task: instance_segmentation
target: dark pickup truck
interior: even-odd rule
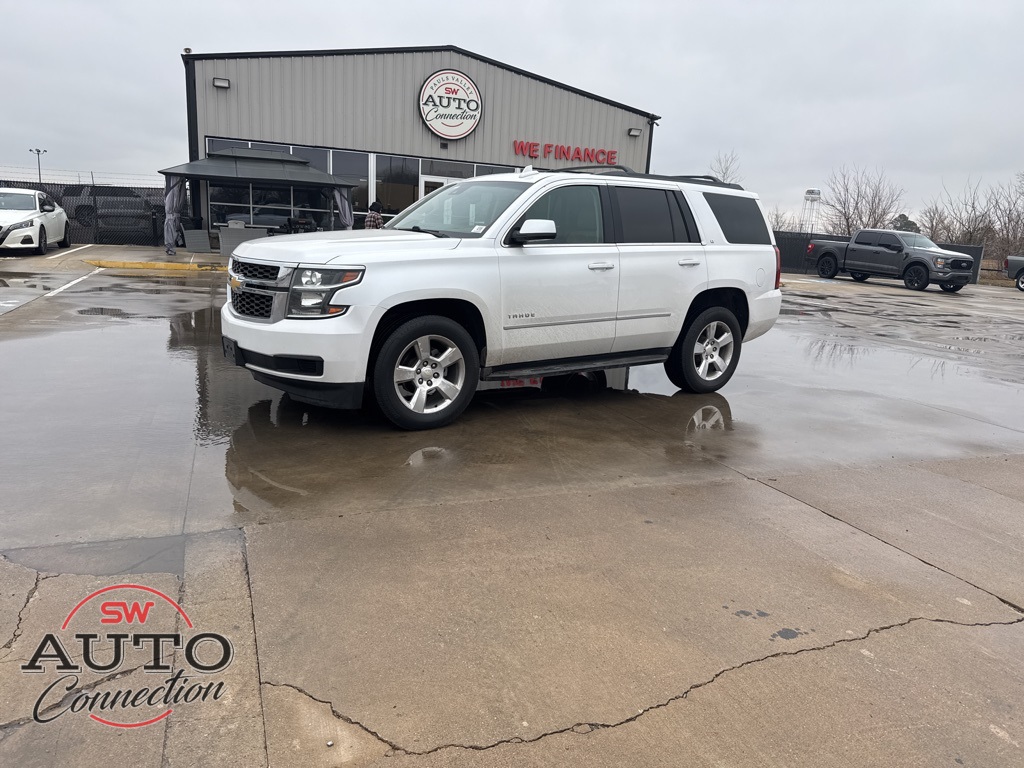
[[[870,277],[902,278],[906,287],[913,290],[925,290],[930,283],[937,283],[943,291],[952,293],[961,290],[972,278],[973,258],[958,252],[944,250],[923,235],[900,230],[859,230],[849,243],[825,240],[812,240],[807,247],[807,255],[815,261],[817,274],[822,278],[831,279],[841,272],[849,273],[854,280],[865,281]]]
[[[1004,267],[1006,276],[1010,279],[1015,281],[1016,286],[1020,291],[1024,291],[1024,255],[1016,255],[1007,257],[1004,261]]]

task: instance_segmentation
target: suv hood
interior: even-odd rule
[[[20,222],[41,215],[37,212],[20,210],[0,210],[0,227]]]
[[[453,250],[462,240],[458,238],[439,238],[427,233],[385,229],[381,230],[353,230],[267,237],[241,243],[232,255],[239,258],[293,265],[325,265],[334,262],[341,264],[362,264],[375,261],[377,257],[400,248],[404,255],[410,255],[419,250]]]

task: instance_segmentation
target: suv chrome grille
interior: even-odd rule
[[[268,319],[272,316],[273,296],[253,293],[241,290],[232,289],[231,294],[232,307],[236,313],[243,316]]]
[[[245,262],[236,259],[232,259],[231,266],[231,270],[236,274],[244,278],[252,280],[272,281],[276,281],[279,275],[279,267]]]
[[[951,263],[951,268],[958,270],[970,270],[972,266],[972,262],[965,260],[953,260]]]

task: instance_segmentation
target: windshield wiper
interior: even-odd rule
[[[415,225],[410,228],[402,228],[398,227],[394,228],[404,231],[410,231],[426,233],[439,238],[448,238],[448,235],[438,230],[426,229],[422,228],[417,225]]]

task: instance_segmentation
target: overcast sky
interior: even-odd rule
[[[717,151],[737,153],[744,184],[767,202],[798,213],[805,187],[824,185],[833,167],[846,163],[881,169],[906,191],[905,208],[918,211],[945,186],[956,192],[970,177],[985,184],[1007,182],[1024,169],[1024,79],[1020,41],[1024,34],[1024,3],[1020,0],[699,0],[609,2],[605,0],[425,1],[391,0],[382,3],[185,0],[158,4],[149,0],[50,0],[22,5],[0,52],[5,90],[0,117],[0,166],[35,166],[29,147],[47,148],[43,163],[48,168],[149,174],[187,160],[183,47],[198,53],[402,46],[453,45],[662,116],[654,135],[653,171],[669,173],[705,172]]]

